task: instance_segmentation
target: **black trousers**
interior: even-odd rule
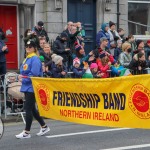
[[[26,125],[25,129],[26,131],[30,131],[32,123],[33,117],[38,121],[41,126],[44,126],[45,124],[45,123],[42,117],[41,118],[36,108],[35,103],[35,97],[34,93],[29,92],[25,92],[25,105],[26,119]]]

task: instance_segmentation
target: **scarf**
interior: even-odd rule
[[[30,58],[34,56],[38,56],[34,53],[29,54],[23,61],[23,63],[24,65],[26,61],[29,57]]]

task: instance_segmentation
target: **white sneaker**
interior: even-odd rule
[[[24,131],[20,133],[21,134],[16,135],[16,138],[20,139],[24,139],[31,138],[31,135],[27,133]]]
[[[37,136],[41,136],[45,134],[50,131],[50,128],[48,127],[44,128],[41,128],[39,132],[38,134],[37,132]]]

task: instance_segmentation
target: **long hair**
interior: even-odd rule
[[[26,29],[24,33],[24,37],[27,37],[27,33],[32,30],[30,29]]]
[[[110,59],[106,56],[102,58],[101,59],[102,64],[104,67],[107,63],[108,65],[109,60]]]

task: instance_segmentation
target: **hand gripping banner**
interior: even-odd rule
[[[41,78],[31,77],[32,81],[39,111],[41,116],[58,120],[77,123],[89,125],[103,126],[114,127],[120,127],[141,128],[150,129],[150,75],[138,75],[136,76],[132,76],[112,78],[102,79],[63,79],[45,78]]]

